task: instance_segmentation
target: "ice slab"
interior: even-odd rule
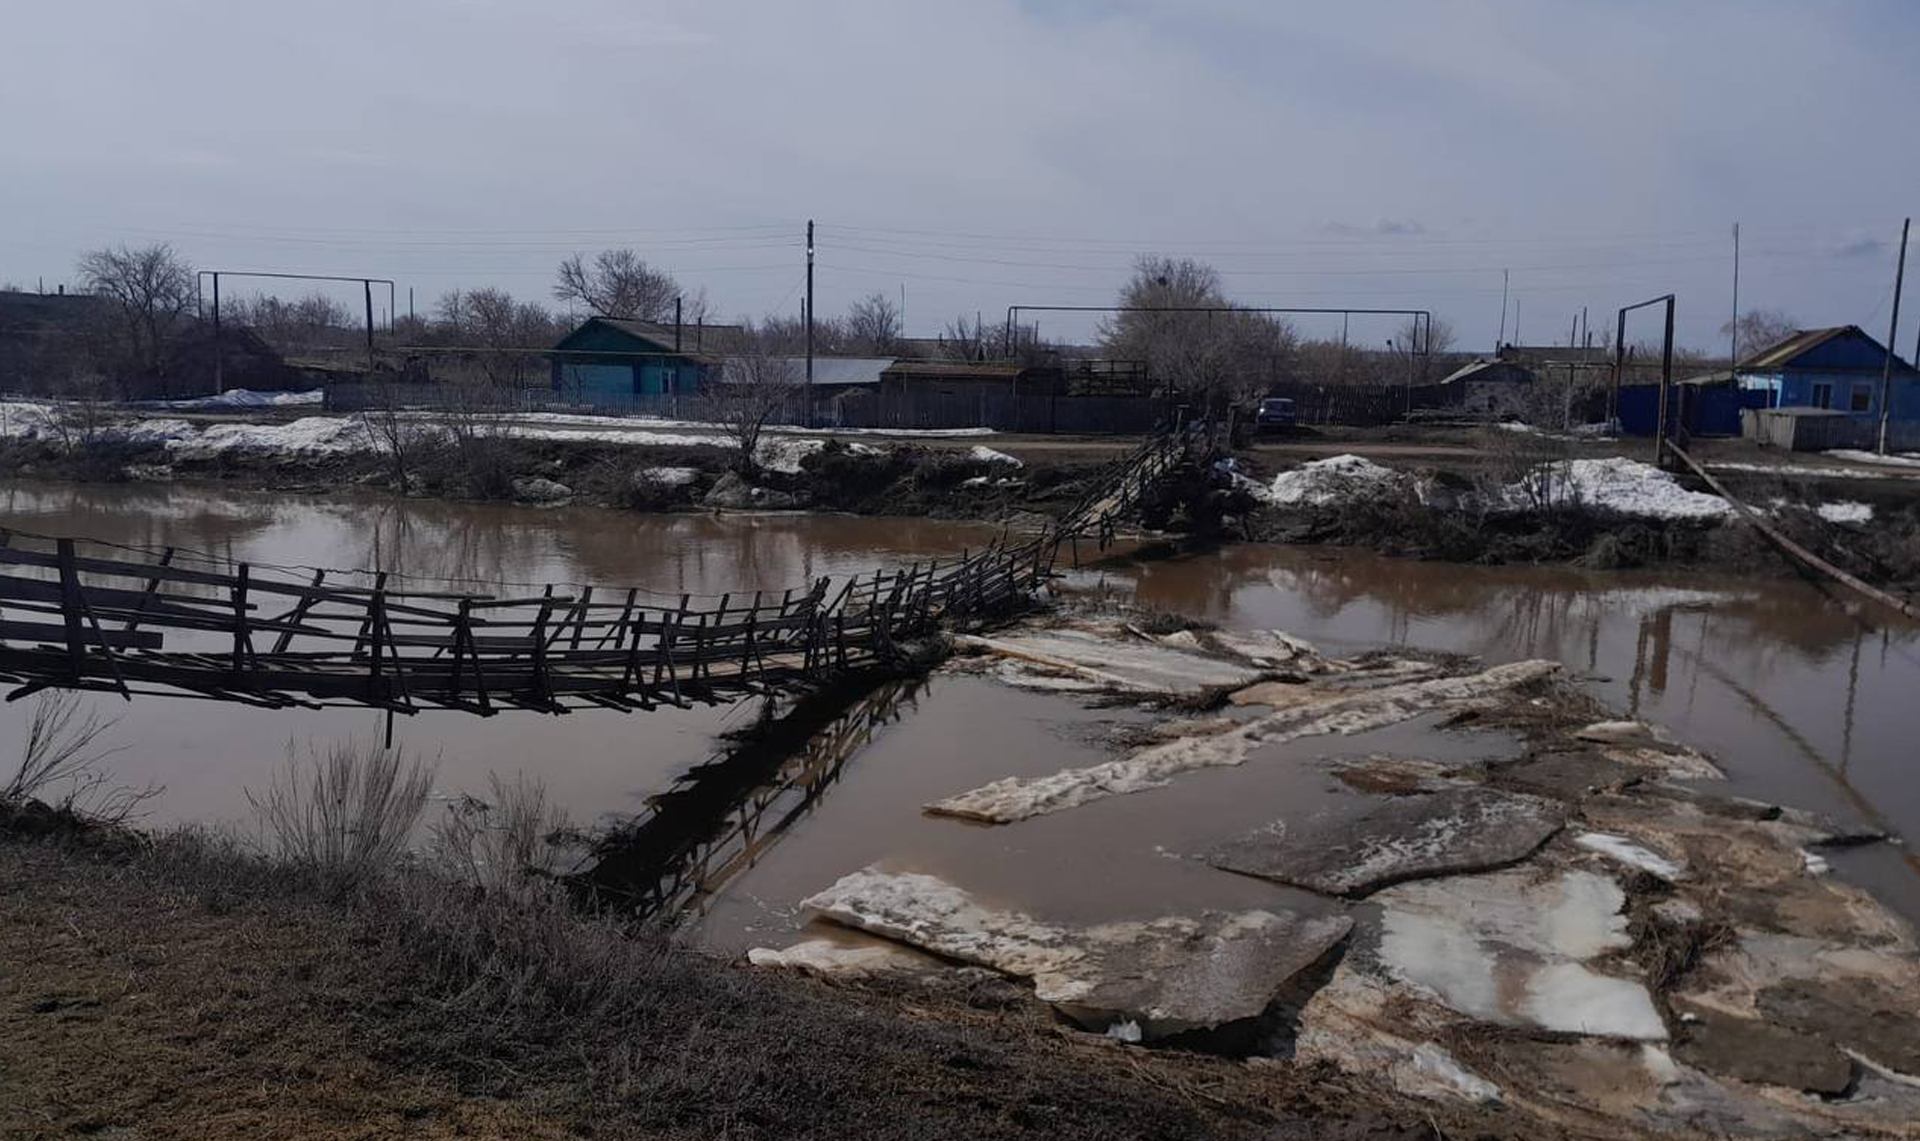
[[[994,823],[1008,823],[1067,809],[1108,797],[1163,787],[1181,773],[1207,768],[1241,765],[1261,746],[1323,734],[1353,734],[1396,724],[1438,709],[1454,710],[1492,706],[1514,688],[1550,676],[1560,668],[1557,662],[1533,660],[1496,666],[1477,674],[1412,681],[1359,692],[1330,689],[1224,732],[1149,746],[1123,759],[1033,778],[1005,778],[925,805],[928,812]]]
[[[1320,959],[1346,936],[1352,925],[1347,916],[1308,916],[1286,911],[1207,912],[1198,918],[1172,917],[1078,928],[1055,925],[1018,912],[982,905],[963,890],[934,876],[861,870],[802,902],[824,917],[950,959],[980,965],[1032,980],[1037,998],[1052,1004],[1084,1028],[1101,1031],[1117,1023],[1136,1022],[1147,1039],[1256,1019],[1290,978]]]
[[[1476,786],[1467,786],[1426,793],[1335,805],[1296,822],[1281,818],[1224,843],[1203,857],[1212,866],[1336,895],[1364,895],[1385,885],[1428,876],[1488,870],[1525,858],[1561,828],[1562,812],[1548,800]]]

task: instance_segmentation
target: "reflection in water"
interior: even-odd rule
[[[868,744],[879,729],[901,717],[926,686],[925,676],[888,680],[848,701],[847,687],[813,696],[777,721],[757,727],[742,740],[681,777],[670,789],[648,798],[645,814],[612,830],[598,846],[592,865],[575,877],[575,884],[591,896],[616,899],[639,916],[675,918],[684,911],[701,912],[709,899],[739,873],[755,865],[795,822],[809,813],[839,779],[846,764]]]

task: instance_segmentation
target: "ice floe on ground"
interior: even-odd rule
[[[984,966],[1032,980],[1037,998],[1058,1008],[1082,1027],[1098,1031],[1131,1022],[1146,1040],[1199,1030],[1211,1030],[1260,1018],[1288,979],[1315,963],[1345,937],[1353,924],[1346,916],[1306,916],[1287,911],[1208,912],[1195,919],[1181,916],[1080,928],[1055,925],[1019,913],[985,906],[956,886],[929,875],[889,873],[868,869],[848,875],[802,904],[832,921],[897,940],[941,957]]]

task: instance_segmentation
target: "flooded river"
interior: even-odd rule
[[[1853,613],[1809,584],[1692,573],[1630,574],[1539,568],[1476,568],[1387,560],[1352,551],[1246,546],[1203,557],[1074,571],[1066,586],[1205,617],[1231,629],[1281,628],[1341,653],[1395,643],[1470,653],[1493,663],[1534,656],[1560,659],[1610,705],[1667,726],[1723,763],[1734,792],[1804,806],[1920,838],[1920,783],[1912,779],[1920,688],[1920,630]],[[924,818],[919,805],[1002,776],[1041,774],[1106,758],[1109,741],[1149,715],[1012,690],[981,678],[941,675],[907,692],[780,843],[711,901],[699,931],[725,950],[778,941],[798,925],[795,901],[868,863],[962,879],[983,898],[1066,921],[1093,922],[1160,912],[1312,901],[1271,884],[1226,875],[1167,855],[1271,817],[1275,804],[1322,795],[1322,777],[1274,760],[1185,777],[1173,786],[1002,829]],[[169,488],[21,485],[0,491],[0,520],[13,527],[147,546],[177,545],[265,563],[390,569],[477,586],[556,582],[643,586],[667,594],[778,586],[979,546],[997,532],[986,526],[892,519],[674,516]],[[536,775],[576,820],[591,823],[638,812],[643,798],[710,754],[715,732],[746,722],[751,708],[477,718],[446,712],[396,720],[398,742],[438,760],[441,793],[479,791],[489,771]],[[247,788],[266,784],[293,744],[382,732],[381,714],[351,711],[268,711],[190,700],[90,698],[102,712],[121,717],[111,736],[122,781],[163,785],[150,820],[245,821]],[[1920,878],[1907,848],[1883,845],[1835,854],[1835,866],[1911,916],[1920,916]],[[1300,756],[1434,749],[1418,725],[1358,737],[1294,743]],[[1514,745],[1493,734],[1448,735],[1465,756],[1500,756]],[[0,740],[18,740],[25,710],[0,707]]]

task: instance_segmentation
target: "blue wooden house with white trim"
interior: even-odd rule
[[[1767,408],[1817,408],[1877,421],[1880,415],[1880,395],[1888,351],[1856,325],[1804,330],[1742,361],[1735,371],[1741,389],[1765,393]],[[1920,420],[1920,372],[1895,354],[1891,377],[1891,420]]]
[[[738,343],[743,331],[738,326],[657,324],[643,321],[596,316],[589,319],[556,344],[551,369],[554,390],[582,403],[617,404],[640,396],[693,395],[718,374],[726,351]]]

